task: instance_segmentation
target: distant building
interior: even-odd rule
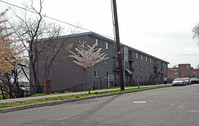
[[[66,90],[73,91],[88,90],[88,84],[89,80],[92,82],[91,85],[93,89],[110,87],[119,85],[119,71],[118,67],[116,50],[115,41],[106,37],[100,35],[92,32],[87,32],[85,33],[81,33],[72,35],[69,39],[68,36],[60,36],[58,41],[62,41],[67,37],[67,44],[73,44],[72,51],[79,43],[79,41],[85,41],[89,44],[95,44],[105,52],[109,58],[109,59],[97,64],[91,68],[91,76],[89,77],[88,71],[83,70],[81,67],[73,63],[73,59],[68,57],[69,58],[64,58],[64,51],[60,51],[63,53],[57,57],[52,67],[52,71],[49,76],[52,83],[52,91],[62,91]],[[163,83],[163,79],[168,76],[168,62],[136,49],[123,44],[121,44],[121,49],[123,64],[125,85],[129,85],[146,84],[159,83]],[[38,73],[41,74],[43,69],[44,68],[40,67]],[[38,65],[39,66],[43,65],[41,59]],[[42,81],[42,75],[38,75],[41,81]]]
[[[188,78],[195,77],[199,77],[199,69],[193,69],[190,64],[179,64],[173,67],[168,69],[168,78],[171,79],[179,78],[184,77],[190,77]]]

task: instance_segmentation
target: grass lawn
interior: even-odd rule
[[[113,93],[124,92],[128,91],[141,90],[153,88],[157,88],[161,87],[172,86],[169,84],[165,85],[156,85],[148,87],[132,88],[125,89],[124,91],[119,90],[121,89],[107,91],[93,92],[89,94],[84,94],[72,95],[62,96],[56,97],[46,98],[40,99],[28,100],[22,101],[12,102],[4,103],[0,103],[0,109],[10,108],[11,107],[22,106],[34,104],[49,102],[56,101],[71,99],[80,98],[84,97],[95,96],[100,95]],[[42,95],[37,95],[40,96]]]

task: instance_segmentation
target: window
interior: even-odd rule
[[[105,59],[104,62],[106,64],[110,63],[109,62],[108,59]]]
[[[108,49],[108,44],[109,43],[105,42],[105,49]]]
[[[94,71],[94,76],[95,78],[98,77],[98,72],[96,71]]]
[[[138,78],[137,74],[135,77],[136,81]]]
[[[150,57],[150,62],[152,62],[151,58]]]
[[[147,71],[147,67],[145,65],[144,70]]]
[[[138,53],[135,53],[136,57],[137,59],[138,57]]]
[[[146,60],[147,62],[148,58],[146,55]]]
[[[143,66],[140,66],[140,69],[143,70]]]
[[[135,66],[136,70],[138,67],[138,65],[136,63]]]
[[[143,55],[141,55],[141,60],[143,60]]]
[[[108,78],[108,72],[105,72],[105,78]]]
[[[95,39],[95,43],[97,47],[99,43],[98,44],[98,39]]]
[[[186,67],[188,71],[189,68],[189,65],[187,63]]]
[[[116,50],[117,49],[113,48],[113,56],[116,57]]]
[[[129,63],[125,61],[125,66],[123,67],[128,68],[129,68]]]

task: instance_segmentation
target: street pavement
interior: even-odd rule
[[[138,92],[128,93],[120,95],[116,95],[74,102],[53,106],[48,106],[30,109],[5,113],[0,113],[0,121],[2,126],[199,126],[199,120],[198,122],[199,112],[199,85],[182,86],[172,87],[149,90]]]

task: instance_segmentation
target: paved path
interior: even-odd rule
[[[87,94],[88,92],[89,91],[85,91],[83,92],[79,92],[65,93],[60,94],[48,95],[42,96],[30,97],[20,98],[8,99],[0,100],[0,103],[14,102],[18,101],[22,101],[36,99],[48,98],[53,97],[66,96],[80,94]],[[91,91],[91,93],[98,92],[109,91],[113,90],[117,90],[120,88],[114,88],[116,89],[111,89],[97,90]],[[134,87],[127,87],[124,89],[137,88],[137,86],[136,86]],[[146,87],[153,86],[155,85],[151,85],[147,86],[140,86],[142,87]]]

